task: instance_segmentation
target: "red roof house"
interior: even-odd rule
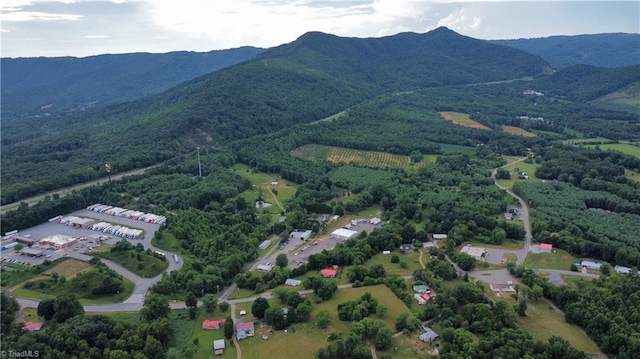
[[[549,253],[551,252],[553,247],[552,244],[543,243],[539,245],[540,251],[541,252],[545,253]]]
[[[322,269],[320,272],[323,277],[328,278],[335,278],[337,274],[337,270],[335,269]]]
[[[202,323],[202,329],[205,330],[216,330],[220,329],[220,327],[224,325],[226,320],[224,319],[219,319],[217,320],[204,320]]]
[[[26,322],[23,327],[23,330],[30,331],[37,331],[41,329],[43,325],[43,323],[41,322]]]

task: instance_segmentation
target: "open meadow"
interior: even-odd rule
[[[519,127],[504,125],[500,127],[502,127],[503,132],[525,137],[536,137],[538,136],[534,133],[528,131]]]
[[[487,130],[490,128],[486,126],[471,119],[469,115],[464,113],[452,112],[440,112],[440,115],[445,119],[457,125],[470,128]]]
[[[577,259],[561,249],[553,249],[553,253],[529,253],[525,261],[525,267],[535,269],[546,269],[569,270],[572,264],[576,262]]]
[[[532,163],[527,163],[523,161],[504,167],[511,173],[511,179],[499,179],[498,182],[501,185],[507,188],[512,189],[514,184],[518,181],[541,182],[542,180],[535,177],[535,172],[538,167],[540,167],[540,164]],[[527,173],[528,179],[519,179],[518,177],[521,172]]]

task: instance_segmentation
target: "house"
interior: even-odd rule
[[[428,249],[429,248],[433,248],[437,247],[437,243],[436,241],[432,241],[430,242],[423,242],[423,247]]]
[[[225,319],[211,320],[205,319],[202,323],[202,329],[205,330],[217,330],[221,328],[224,324],[226,320]]]
[[[236,327],[237,337],[238,340],[245,339],[245,338],[254,336],[255,332],[255,327],[254,322],[249,322],[247,323],[238,323]]]
[[[259,249],[262,250],[264,250],[268,248],[271,243],[271,240],[265,240],[259,245]]]
[[[447,234],[433,234],[432,237],[434,241],[439,240],[443,239],[441,240],[447,239]]]
[[[542,253],[551,253],[553,248],[552,244],[542,243],[539,246],[539,252]]]
[[[507,212],[505,213],[504,214],[504,218],[507,220],[513,220],[513,213]]]
[[[590,269],[593,270],[600,270],[601,264],[601,263],[594,262],[592,261],[584,260],[581,262],[581,266],[584,268]]]
[[[335,278],[337,274],[337,270],[335,269],[322,269],[320,272],[321,275],[326,278]]]
[[[379,218],[375,217],[369,220],[369,223],[373,225],[377,225],[381,223],[383,221]]]
[[[432,329],[428,327],[423,327],[424,332],[419,336],[419,339],[424,342],[431,342],[439,338],[439,335]]]
[[[618,265],[617,264],[614,268],[614,270],[618,273],[623,274],[627,274],[631,273],[631,268]]]
[[[415,294],[414,295],[414,299],[419,303],[417,304],[422,305],[426,304],[426,302],[422,296],[421,294],[417,293]]]
[[[338,228],[332,232],[330,236],[331,238],[340,240],[345,241],[353,237],[359,233],[356,231],[351,230],[343,228]]]
[[[285,284],[288,286],[300,286],[302,282],[301,280],[296,279],[288,278],[290,279],[286,279]]]
[[[224,351],[225,347],[225,341],[224,339],[220,339],[218,340],[214,340],[213,345],[214,354],[217,355],[222,355]]]
[[[289,238],[294,239],[298,239],[303,241],[307,241],[311,238],[312,232],[311,230],[293,230],[295,231],[291,232]]]
[[[414,285],[412,288],[415,293],[424,294],[422,293],[430,292],[430,287],[426,285]]]
[[[400,246],[400,250],[405,254],[409,254],[414,251],[412,250],[414,249],[413,244],[403,244]]]
[[[41,329],[43,325],[43,323],[41,322],[33,322],[29,321],[23,324],[23,330],[28,331],[37,331]]]
[[[426,292],[421,295],[421,297],[425,302],[426,303],[430,300],[431,296],[430,291],[428,292]]]

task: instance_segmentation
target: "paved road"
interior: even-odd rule
[[[59,189],[35,196],[23,199],[19,201],[12,203],[0,206],[0,214],[4,214],[5,211],[11,210],[16,208],[23,202],[27,203],[30,206],[34,205],[46,196],[52,196],[56,193],[62,197],[72,192],[72,191],[99,184],[108,181],[108,177],[104,177],[99,179],[76,185]],[[146,170],[158,166],[156,165],[148,167],[119,173],[111,176],[111,180],[117,180],[125,176],[135,175],[144,173]]]
[[[528,206],[525,200],[511,190],[499,184],[496,176],[498,168],[495,168],[492,173],[492,177],[496,186],[505,191],[510,195],[519,201],[521,209],[520,212],[520,217],[523,223],[526,234],[525,235],[525,242],[523,248],[517,251],[510,251],[517,256],[516,264],[523,265],[530,249],[532,238],[531,222],[530,221]],[[503,168],[523,161],[527,159],[527,156],[500,167]],[[503,253],[508,253],[508,251],[504,251]]]

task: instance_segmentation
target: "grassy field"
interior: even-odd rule
[[[245,191],[241,195],[249,204],[254,204],[257,198],[261,195],[265,202],[269,203],[273,206],[266,208],[262,208],[260,211],[271,216],[273,221],[278,221],[282,210],[277,204],[284,208],[285,202],[294,196],[297,189],[294,183],[280,178],[279,175],[263,173],[254,171],[248,166],[239,163],[230,167],[234,172],[250,181],[253,185],[252,189]],[[271,184],[277,182],[276,186]]]
[[[587,145],[586,147],[593,148],[598,147],[603,150],[618,151],[627,154],[640,158],[640,146],[628,143],[615,143],[613,144]]]
[[[536,269],[548,269],[569,270],[572,264],[576,262],[576,258],[564,251],[559,249],[553,249],[553,253],[529,253],[525,261],[524,267]]]
[[[534,163],[526,163],[523,161],[511,165],[504,168],[510,172],[511,172],[512,178],[508,180],[501,179],[497,182],[501,185],[511,189],[517,180],[518,181],[541,182],[542,181],[535,176],[535,170],[541,165]],[[518,179],[518,172],[526,172],[530,179]]]
[[[482,247],[492,249],[501,249],[518,250],[522,249],[524,245],[524,241],[520,241],[508,240],[504,241],[502,245],[488,244],[481,242],[472,240],[464,243],[469,243],[477,247]]]
[[[468,114],[455,112],[440,112],[440,115],[445,119],[455,124],[460,126],[478,129],[488,130],[488,127],[473,120],[472,120]]]
[[[437,157],[436,155],[427,155],[423,156],[423,161],[418,163],[412,163],[409,156],[397,155],[384,152],[358,150],[346,148],[312,144],[308,144],[297,148],[290,152],[293,156],[313,161],[321,160],[325,160],[336,163],[351,163],[363,166],[379,168],[401,168],[405,169],[414,168],[418,168],[427,164],[434,164]]]
[[[78,260],[73,258],[69,258],[42,273],[45,274],[57,273],[61,276],[63,276],[68,279],[72,278],[75,275],[79,272],[91,269],[92,267],[89,263]]]
[[[337,313],[337,305],[344,302],[354,300],[362,296],[365,292],[369,292],[389,309],[386,317],[382,318],[390,329],[394,330],[395,320],[400,314],[409,311],[405,304],[401,301],[384,285],[377,286],[345,289],[338,290],[331,300],[318,304],[313,304],[313,310],[309,322],[294,325],[288,329],[288,335],[281,331],[274,331],[267,340],[262,339],[258,328],[255,337],[245,339],[240,341],[243,358],[255,359],[276,358],[311,358],[318,349],[326,345],[326,337],[332,331],[337,331],[347,334],[351,323],[339,321]],[[322,309],[326,309],[332,314],[333,320],[328,329],[322,330],[314,325],[315,315]],[[248,304],[249,312],[251,303],[241,303]],[[240,305],[238,304],[236,311]]]
[[[504,125],[503,124],[502,129],[504,132],[520,136],[527,137],[536,137],[538,136],[534,133],[528,131],[519,127]]]
[[[238,288],[232,292],[228,297],[229,300],[236,299],[251,297],[257,295],[254,291],[248,289]]]
[[[598,353],[597,346],[590,341],[588,337],[584,334],[575,326],[566,322],[563,313],[554,309],[551,304],[545,298],[538,302],[528,301],[527,317],[519,317],[518,321],[518,325],[528,331],[536,340],[546,341],[552,336],[558,336],[562,337],[570,343],[574,347],[587,353]],[[504,294],[499,297],[492,291],[486,289],[485,293],[494,301],[500,300],[505,301],[510,305],[515,305],[515,300],[509,296]]]
[[[161,259],[152,254],[148,253],[144,251],[139,253],[133,250],[115,252],[107,251],[95,253],[88,253],[96,257],[108,259],[118,264],[141,277],[146,278],[152,278],[162,273],[169,265],[167,259]]]
[[[602,143],[610,141],[609,139],[601,137],[597,137],[593,138],[585,138],[573,139],[563,140],[562,142],[565,144],[573,144],[577,145],[582,144],[591,144]]]
[[[387,275],[399,275],[403,276],[412,275],[415,270],[421,269],[419,261],[419,252],[415,251],[409,254],[404,254],[399,251],[394,251],[390,254],[378,254],[369,259],[365,264],[368,267],[378,264],[382,264]],[[406,262],[406,268],[402,268],[401,263],[391,263],[391,257],[394,253],[399,256],[400,262]],[[423,255],[423,261],[427,261],[429,256],[426,254]]]

